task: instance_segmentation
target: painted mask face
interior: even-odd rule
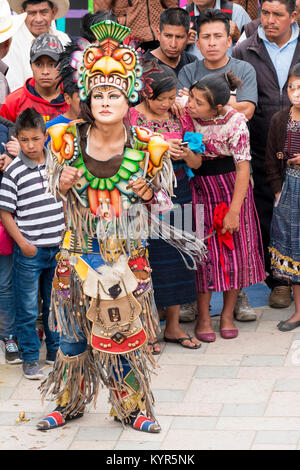
[[[138,79],[142,74],[142,68],[139,63],[136,51],[129,46],[124,45],[119,43],[129,34],[129,29],[110,21],[105,21],[91,27],[96,38],[100,42],[88,46],[85,50],[83,56],[83,60],[78,70],[79,74],[78,86],[81,100],[86,100],[93,88],[101,86],[112,86],[119,90],[133,102],[137,101],[138,97],[138,92],[142,87],[142,82]]]

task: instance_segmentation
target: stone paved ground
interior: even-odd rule
[[[276,310],[265,307],[255,308],[259,316],[258,321],[246,324],[237,323],[241,333],[236,340],[223,340],[218,334],[216,343],[202,345],[201,350],[191,351],[172,344],[162,344],[163,351],[159,358],[158,375],[153,377],[152,385],[156,401],[156,413],[162,428],[161,434],[147,434],[123,428],[108,416],[107,392],[101,391],[96,409],[90,408],[83,418],[64,427],[45,433],[36,430],[35,424],[47,410],[53,409],[53,403],[47,401],[42,405],[36,382],[22,378],[21,365],[11,366],[0,364],[0,450],[11,449],[116,450],[159,450],[184,449],[188,450],[251,449],[300,449],[300,329],[285,333],[279,332],[276,327],[278,320],[289,318],[293,309],[293,305],[288,309]],[[28,422],[17,425],[16,421],[20,411],[25,411]],[[45,366],[43,359],[46,355],[42,347],[40,365]],[[194,324],[186,324],[187,331],[192,332]],[[216,316],[213,321],[217,332],[219,320]]]

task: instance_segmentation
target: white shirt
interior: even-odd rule
[[[11,92],[23,86],[26,80],[32,76],[32,71],[30,63],[30,50],[32,43],[35,39],[35,38],[29,30],[24,22],[17,32],[15,33],[8,53],[5,57],[5,64],[7,64],[9,68],[6,77]],[[58,37],[64,47],[70,40],[68,35],[56,29],[55,22],[53,21],[48,34],[52,34]]]

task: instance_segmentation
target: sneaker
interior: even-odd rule
[[[273,288],[269,297],[269,306],[273,308],[286,308],[290,306],[292,302],[291,293],[291,287],[289,286],[284,286],[283,285]]]
[[[45,363],[52,365],[54,364],[56,359],[57,351],[49,351],[51,352],[47,352],[46,359]]]
[[[195,319],[198,312],[197,306],[197,302],[196,301],[188,304],[181,305],[180,310],[179,318],[179,322],[185,323],[186,322],[193,322]]]
[[[33,362],[29,363],[25,362],[23,364],[23,373],[26,378],[32,380],[39,380],[44,378],[44,375],[37,362]]]
[[[20,355],[17,344],[13,336],[8,336],[10,337],[4,338],[5,353],[5,357],[6,363],[11,364],[19,364],[23,362],[20,356]]]
[[[237,299],[234,309],[234,316],[237,321],[244,322],[256,321],[257,319],[257,315],[250,305],[250,303],[247,294],[242,290],[240,290]]]

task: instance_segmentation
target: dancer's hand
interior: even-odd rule
[[[150,201],[153,197],[154,193],[153,191],[145,179],[140,177],[135,180],[129,180],[128,188],[132,189],[133,192],[143,200],[146,201]]]
[[[84,172],[83,170],[79,170],[76,168],[68,166],[68,167],[64,168],[61,174],[60,179],[59,186],[59,190],[61,194],[65,195],[69,189],[71,189],[74,184],[78,181],[83,174]]]

